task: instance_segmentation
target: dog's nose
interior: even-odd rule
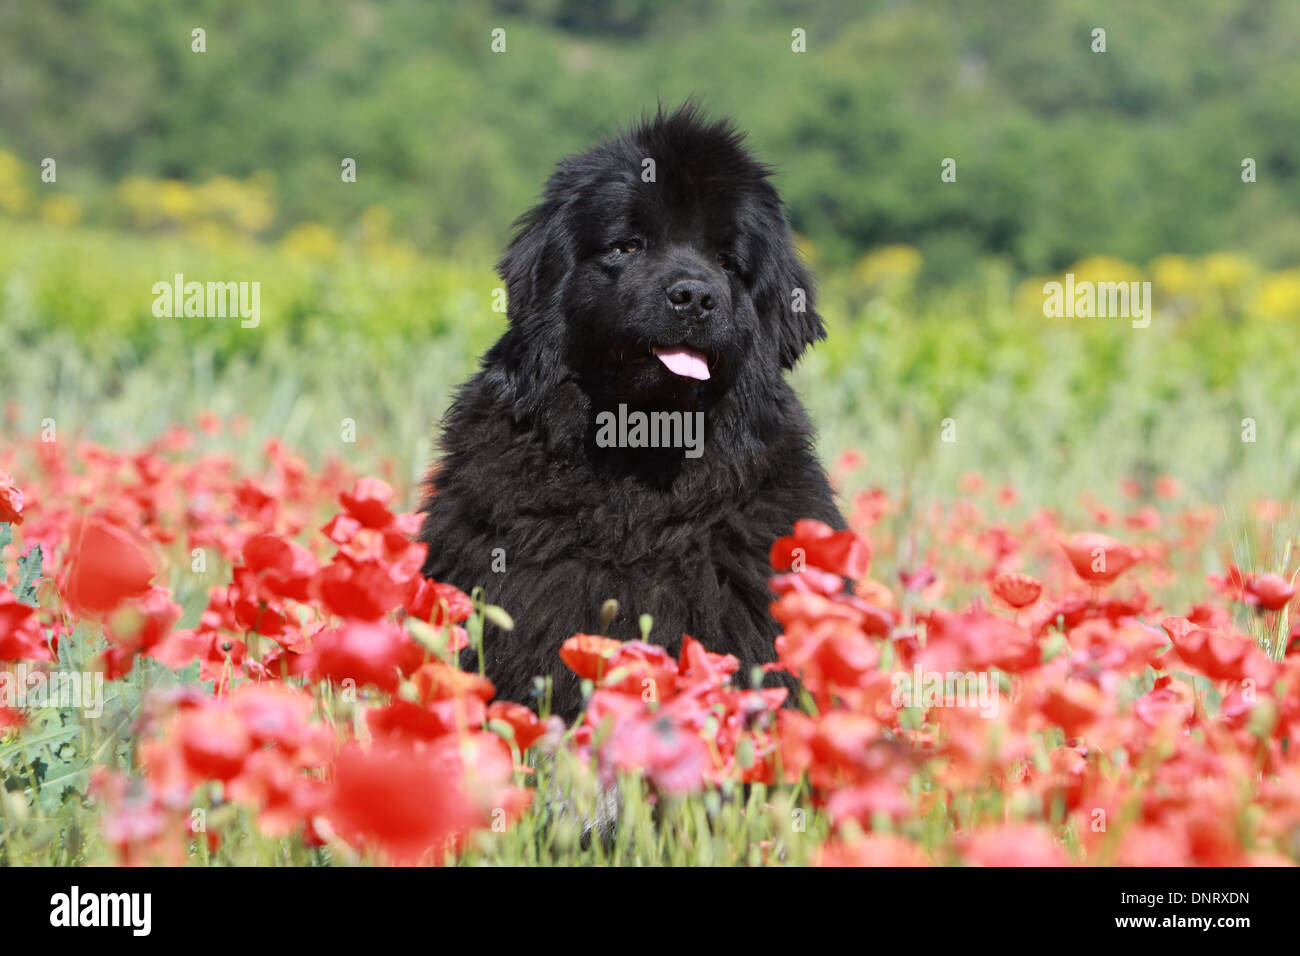
[[[671,285],[666,291],[667,297],[677,313],[684,317],[702,317],[708,315],[714,308],[716,301],[715,290],[709,283],[697,280],[682,280]]]

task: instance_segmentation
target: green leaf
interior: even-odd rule
[[[60,712],[52,709],[46,709],[28,714],[28,722],[20,732],[16,741],[0,748],[0,760],[17,755],[22,763],[28,764],[42,755],[47,747],[59,747],[79,731],[76,727],[68,728],[57,721]],[[51,725],[51,714],[54,720]]]
[[[41,577],[43,561],[43,555],[40,545],[34,545],[29,551],[27,555],[18,558],[19,580],[18,585],[14,592],[18,600],[31,606],[37,606],[37,583]]]

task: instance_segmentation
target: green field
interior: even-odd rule
[[[794,376],[818,427],[825,460],[854,449],[868,459],[860,479],[925,500],[955,493],[957,477],[970,470],[1016,487],[1027,504],[1068,504],[1084,491],[1112,501],[1122,480],[1172,474],[1200,499],[1230,506],[1253,495],[1289,499],[1300,481],[1300,400],[1292,388],[1290,352],[1300,298],[1293,272],[1267,273],[1231,255],[1217,284],[1208,260],[1182,262],[1190,285],[1172,289],[1156,275],[1154,321],[1142,330],[1122,318],[1045,318],[1039,278],[1018,283],[993,261],[961,285],[919,288],[914,284],[915,252],[867,255],[858,269],[817,268],[828,339],[809,354]],[[32,435],[48,417],[72,434],[123,447],[149,440],[174,423],[192,423],[202,411],[248,420],[248,451],[273,434],[317,457],[340,456],[360,470],[390,459],[410,495],[431,455],[430,440],[453,387],[475,370],[477,357],[504,328],[504,316],[493,312],[493,257],[386,259],[359,246],[340,248],[335,261],[324,264],[251,242],[204,245],[190,240],[10,221],[0,241],[5,346],[0,365],[12,405],[7,428]],[[155,318],[151,288],[176,275],[262,282],[260,326],[242,329],[239,318]],[[1107,260],[1094,267],[1117,277],[1142,268]],[[340,421],[357,421],[356,444],[341,441]],[[1243,441],[1243,418],[1255,421],[1255,442]],[[1293,314],[1260,315],[1259,303]],[[1154,266],[1177,275],[1166,257]],[[956,425],[944,442],[944,419]]]

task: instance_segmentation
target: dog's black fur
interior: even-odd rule
[[[511,633],[488,625],[484,645],[486,672],[503,698],[529,702],[535,674],[554,677],[552,710],[570,719],[581,709],[579,680],[558,658],[558,648],[574,632],[598,633],[602,603],[615,597],[619,609],[607,632],[620,639],[637,638],[639,615],[653,616],[651,640],[677,653],[683,632],[740,659],[742,680],[756,664],[771,660],[778,627],[769,614],[769,544],[804,516],[845,527],[813,448],[810,422],[783,373],[825,332],[768,171],[745,150],[742,136],[727,122],[709,122],[689,103],[670,115],[660,112],[623,135],[561,162],[498,266],[508,291],[509,329],[482,359],[482,370],[462,386],[444,421],[443,453],[430,478],[420,539],[430,546],[424,574],[467,590],[479,585],[515,619]],[[624,403],[633,410],[705,413],[703,455],[688,459],[681,448],[603,448],[596,441],[596,414]],[[710,363],[707,382],[672,373],[651,349],[687,346]],[[643,181],[646,159],[654,161],[654,181]]]

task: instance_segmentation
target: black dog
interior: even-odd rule
[[[558,648],[572,634],[600,632],[602,602],[615,597],[619,608],[606,633],[623,640],[639,637],[639,616],[653,616],[652,640],[676,654],[684,632],[742,661],[741,677],[771,658],[778,627],[769,614],[769,545],[803,516],[845,527],[815,452],[807,416],[784,376],[807,346],[826,334],[767,169],[743,149],[743,136],[726,122],[709,123],[691,103],[560,163],[498,266],[507,287],[509,329],[482,359],[482,370],[462,386],[444,421],[443,454],[431,477],[420,539],[430,546],[424,574],[467,590],[479,585],[514,617],[514,631],[487,628],[484,667],[503,698],[529,702],[536,674],[554,678],[552,710],[570,719],[581,709],[579,680],[559,659]]]

